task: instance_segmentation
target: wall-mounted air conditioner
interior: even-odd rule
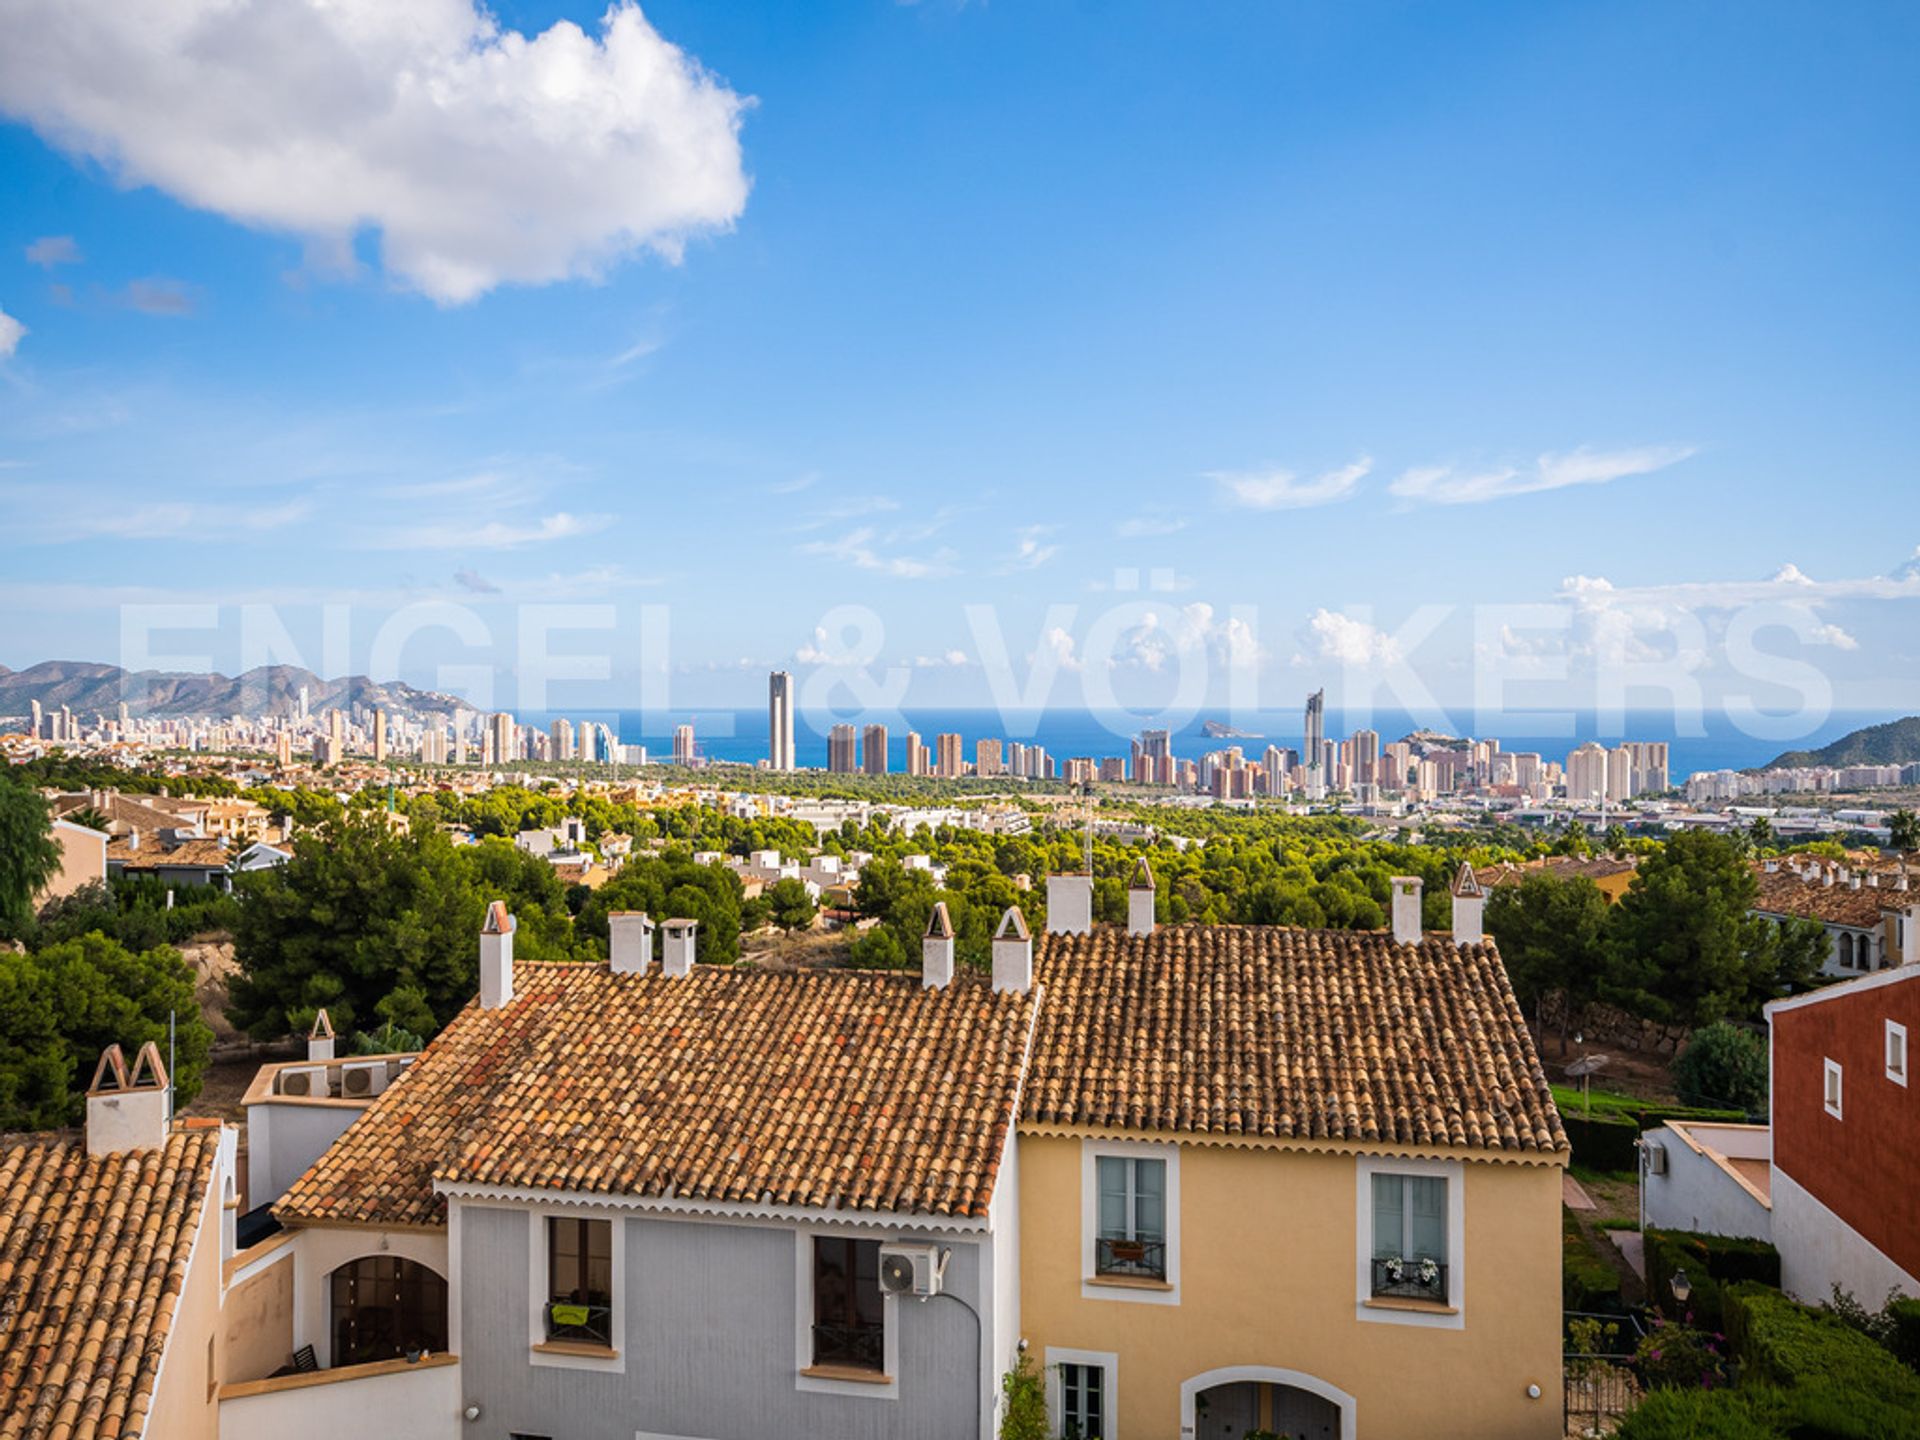
[[[926,1298],[941,1292],[948,1252],[931,1243],[883,1243],[879,1250],[879,1283],[883,1293]]]
[[[324,1097],[328,1095],[327,1066],[291,1066],[281,1070],[276,1077],[276,1094],[289,1097]]]
[[[1668,1171],[1668,1154],[1665,1144],[1657,1142],[1646,1142],[1645,1147],[1647,1162],[1647,1173],[1653,1175],[1666,1175]]]
[[[385,1060],[355,1063],[351,1062],[342,1065],[341,1093],[343,1097],[357,1099],[374,1097],[383,1092],[388,1083],[388,1068]]]

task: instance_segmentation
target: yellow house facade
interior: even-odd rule
[[[1022,1331],[1045,1377],[1053,1433],[1102,1440],[1241,1440],[1250,1432],[1320,1440],[1545,1440],[1562,1434],[1560,1202],[1567,1147],[1548,1087],[1494,947],[1478,938],[1476,896],[1457,897],[1457,938],[1419,934],[1417,884],[1406,885],[1398,935],[1231,926],[1154,928],[1137,906],[1135,925],[1044,936],[1035,968],[1043,999],[1018,1144]]]

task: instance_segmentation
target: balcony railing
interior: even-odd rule
[[[545,1313],[547,1338],[551,1341],[573,1342],[611,1346],[611,1310],[609,1306],[567,1302],[554,1302],[547,1305]]]
[[[1447,1266],[1430,1259],[1375,1258],[1372,1262],[1372,1294],[1377,1297],[1396,1297],[1445,1302],[1449,1295]]]
[[[1095,1266],[1097,1275],[1164,1280],[1166,1275],[1165,1242],[1161,1240],[1136,1238],[1099,1237],[1096,1242]]]
[[[817,1366],[842,1366],[879,1372],[884,1370],[884,1326],[880,1324],[850,1325],[815,1324],[812,1328],[813,1344],[813,1363]]]

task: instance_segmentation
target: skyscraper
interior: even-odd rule
[[[935,775],[945,778],[957,778],[965,774],[965,762],[963,756],[963,738],[959,733],[942,733],[936,737],[936,753]]]
[[[980,776],[996,776],[1004,773],[1002,759],[1002,742],[998,739],[982,739],[976,742],[975,772]]]
[[[929,750],[917,732],[909,731],[906,738],[906,764],[907,774],[911,776],[928,776],[931,768]]]
[[[1303,763],[1307,772],[1307,794],[1309,799],[1324,798],[1326,775],[1324,704],[1324,688],[1307,697],[1304,720]]]
[[[388,757],[387,715],[383,710],[375,710],[372,719],[372,754],[375,763],[383,763]]]
[[[883,724],[870,724],[865,727],[862,737],[861,766],[864,773],[871,775],[880,775],[888,773],[888,728]]]
[[[694,728],[692,723],[677,725],[673,737],[673,763],[680,765],[693,765],[696,753],[696,745]]]
[[[828,772],[838,774],[855,773],[857,769],[856,732],[854,726],[849,723],[840,723],[831,727],[828,738]]]
[[[503,764],[520,757],[517,740],[517,727],[512,715],[507,712],[496,712],[491,718],[490,724],[492,740],[492,763]]]
[[[794,730],[792,703],[792,677],[789,672],[775,671],[769,677],[769,753],[770,769],[785,772],[795,769]]]
[[[598,752],[596,726],[594,722],[583,720],[578,726],[575,753],[580,761],[591,764],[597,760]]]
[[[573,723],[562,716],[554,720],[549,728],[553,755],[556,760],[565,761],[573,759],[575,754],[575,741]]]

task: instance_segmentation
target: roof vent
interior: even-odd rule
[[[953,979],[955,958],[955,936],[946,902],[940,901],[934,905],[923,942],[922,982],[924,988],[945,988]]]
[[[1147,857],[1142,854],[1135,868],[1128,890],[1128,934],[1136,936],[1152,935],[1155,928],[1156,885]]]
[[[481,1009],[499,1009],[512,1002],[514,994],[513,969],[513,935],[517,925],[504,900],[490,902],[480,938],[479,983]]]
[[[1470,863],[1462,861],[1451,886],[1452,906],[1452,938],[1457,945],[1478,944],[1484,941],[1484,912],[1487,896]]]
[[[150,1041],[141,1047],[130,1072],[119,1044],[111,1045],[101,1053],[87,1096],[86,1144],[89,1156],[103,1156],[164,1145],[169,1127],[170,1090],[167,1073],[156,1045]]]
[[[1422,908],[1423,879],[1417,877],[1396,876],[1389,879],[1392,888],[1391,917],[1392,939],[1395,944],[1417,944],[1423,939]]]
[[[1023,914],[1016,905],[1006,910],[996,930],[992,945],[992,982],[994,990],[1024,993],[1032,987],[1032,940]]]
[[[677,918],[664,921],[663,973],[670,978],[684,978],[692,972],[697,952],[697,922],[690,918]]]
[[[317,1012],[307,1038],[307,1057],[309,1061],[326,1061],[335,1058],[336,1036],[326,1008],[321,1008]]]

